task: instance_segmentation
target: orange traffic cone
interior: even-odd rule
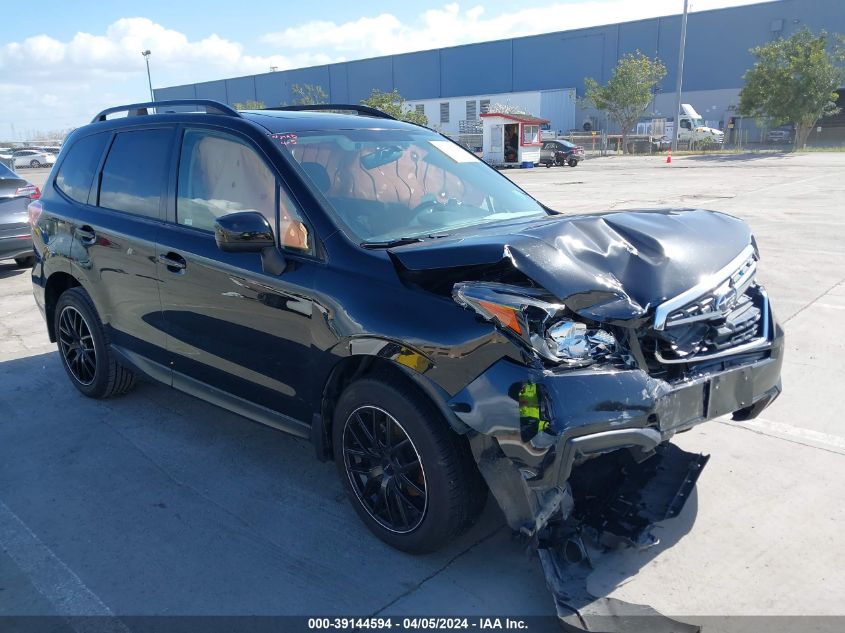
[[[667,149],[667,155],[666,162],[667,164],[671,164],[672,163],[671,150],[670,148],[668,151]]]

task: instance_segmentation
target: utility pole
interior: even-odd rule
[[[141,52],[141,53],[145,60],[148,79],[149,90],[150,94],[150,101],[155,101],[151,81],[149,61],[149,56],[151,55],[151,51],[148,49]]]
[[[677,70],[676,91],[676,104],[674,120],[674,131],[672,143],[672,150],[677,151],[680,126],[680,115],[682,96],[683,72],[688,11],[689,0],[684,0],[684,9],[682,19],[679,52],[679,57]]]

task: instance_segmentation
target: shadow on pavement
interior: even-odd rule
[[[15,277],[19,275],[27,274],[32,270],[29,267],[23,268],[18,267],[15,263],[12,262],[8,263],[3,261],[0,265],[0,279],[3,279]]]
[[[720,154],[716,153],[710,154],[695,154],[683,156],[684,160],[700,162],[729,163],[741,163],[768,159],[773,160],[783,159],[788,157],[794,155],[792,152],[779,151],[775,152],[750,152],[738,154]]]
[[[552,596],[546,592],[540,562],[525,559],[523,543],[502,533],[503,517],[491,500],[477,525],[444,550],[427,556],[409,556],[385,546],[366,530],[347,500],[333,464],[317,462],[310,443],[250,421],[156,383],[141,382],[126,396],[100,401],[86,399],[69,384],[56,352],[0,362],[0,500],[115,614],[268,615],[369,615],[402,600],[419,613],[555,614]],[[573,600],[588,604],[595,595],[606,596],[691,529],[697,506],[691,498],[680,517],[660,527],[660,543],[645,552],[615,551],[595,556],[595,570],[580,566],[569,569]],[[9,596],[0,602],[2,612],[14,615],[27,608]],[[491,593],[477,591],[488,579],[498,588]],[[456,585],[476,589],[467,593],[453,591]],[[47,596],[59,605],[62,596]]]

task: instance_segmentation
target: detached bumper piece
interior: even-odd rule
[[[602,545],[611,547],[623,544],[641,548],[657,544],[650,532],[653,524],[677,516],[683,507],[710,456],[685,452],[670,442],[656,447],[654,455],[637,464],[628,451],[619,451],[588,462],[574,470],[570,483],[575,501],[575,509],[569,521],[594,531]]]
[[[616,451],[585,463],[574,469],[570,482],[575,508],[566,520],[548,524],[538,543],[539,558],[561,622],[566,630],[617,633],[633,631],[692,633],[699,631],[699,627],[679,622],[660,614],[649,606],[631,604],[611,598],[595,598],[586,591],[586,581],[590,572],[584,540],[609,548],[624,545],[643,548],[658,544],[650,532],[654,524],[678,516],[710,456],[687,453],[673,444],[660,445],[648,459],[637,462],[630,451]]]

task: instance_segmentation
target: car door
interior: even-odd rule
[[[91,296],[100,317],[107,329],[112,345],[149,373],[166,382],[170,374],[165,351],[165,335],[161,320],[161,307],[155,246],[157,234],[162,226],[163,209],[175,126],[152,126],[145,128],[120,131],[108,140],[108,150],[99,168],[86,205],[77,204],[69,215],[73,237],[71,252],[72,272]],[[72,167],[66,158],[59,171]],[[56,184],[61,190],[61,178]]]
[[[304,396],[309,383],[311,320],[312,312],[311,287],[316,260],[312,243],[302,250],[291,221],[305,221],[298,205],[284,186],[267,156],[245,136],[199,126],[182,129],[180,155],[168,226],[159,238],[158,257],[163,264],[161,289],[164,321],[167,329],[167,346],[173,370],[174,385],[188,392],[204,391],[204,397],[222,392],[246,406],[256,406],[310,423],[310,409]],[[213,229],[216,217],[245,209],[263,213],[278,236],[284,237],[279,246],[287,259],[287,268],[281,275],[264,272],[260,253],[222,252],[216,245]],[[231,400],[223,404],[236,409],[241,406]]]

